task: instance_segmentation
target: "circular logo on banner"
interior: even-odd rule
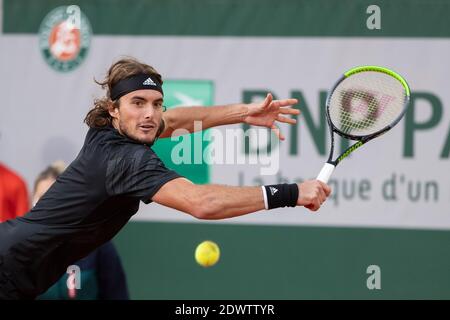
[[[80,65],[84,60],[88,52],[92,31],[89,21],[79,7],[75,5],[69,6],[61,6],[54,9],[48,13],[42,22],[39,31],[39,46],[42,54],[46,62],[55,70],[62,72],[71,71]]]

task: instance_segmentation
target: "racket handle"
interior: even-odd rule
[[[326,163],[325,164],[317,177],[317,180],[327,183],[331,175],[335,168],[334,164]]]

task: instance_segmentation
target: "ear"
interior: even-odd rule
[[[156,134],[157,139],[164,131],[165,129],[165,122],[163,116],[161,119],[159,128],[157,133]]]
[[[117,105],[111,101],[108,104],[108,112],[112,118],[117,119],[119,114],[119,109]]]

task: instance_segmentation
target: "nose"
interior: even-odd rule
[[[153,107],[152,106],[148,106],[147,108],[146,106],[144,113],[145,111],[144,118],[147,119],[151,119],[154,115],[155,111]]]

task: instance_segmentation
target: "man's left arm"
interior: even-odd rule
[[[218,126],[240,123],[246,123],[250,125],[262,126],[272,129],[279,138],[284,141],[284,137],[280,132],[275,122],[282,122],[291,124],[295,124],[296,120],[285,116],[288,115],[298,115],[300,110],[290,107],[298,102],[297,99],[292,99],[274,100],[270,92],[266,97],[264,101],[258,103],[242,104],[234,104],[221,106],[207,107],[183,107],[170,109],[164,113],[163,117],[165,124],[165,129],[159,138],[170,137],[173,133],[176,129],[185,129],[184,134],[182,131],[175,135],[185,134]],[[202,125],[196,126],[195,121]]]

